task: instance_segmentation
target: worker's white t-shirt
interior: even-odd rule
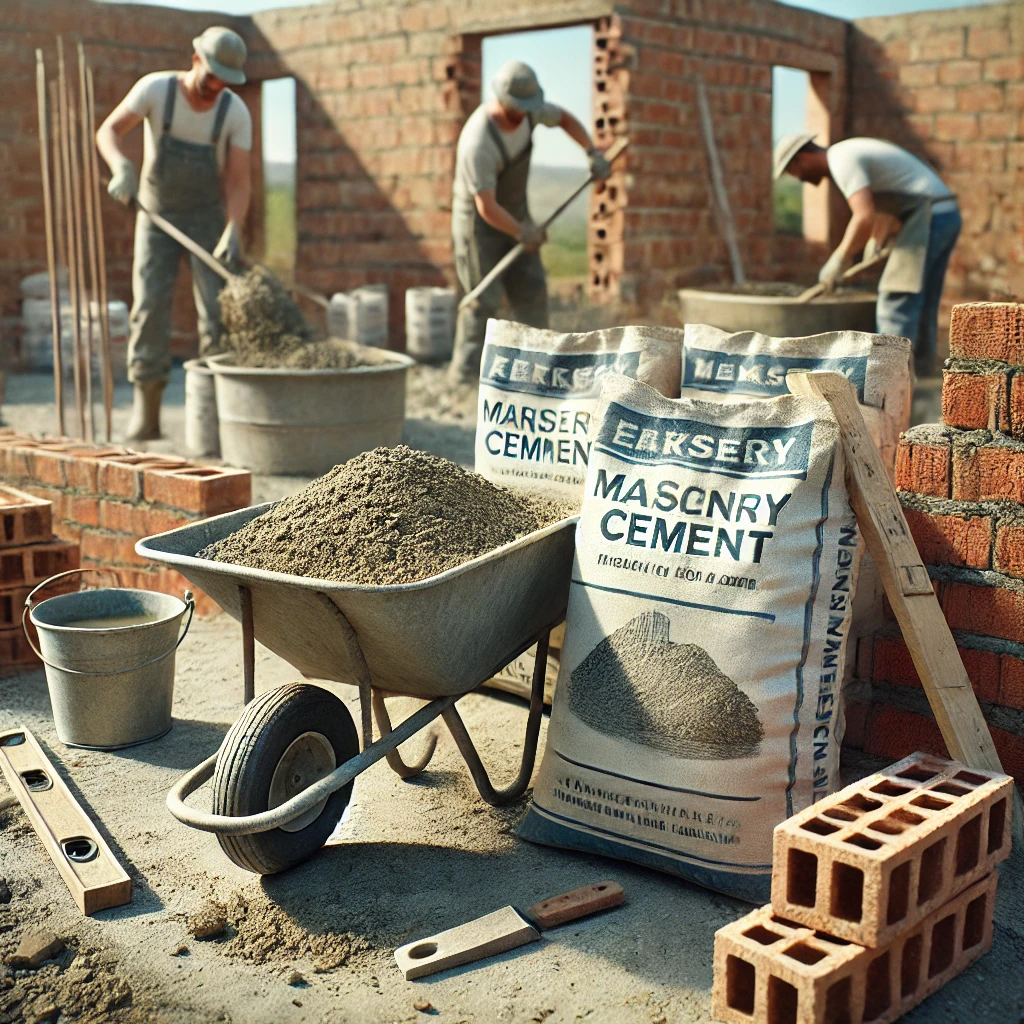
[[[481,104],[468,118],[459,136],[456,158],[455,191],[456,200],[468,198],[496,187],[498,178],[505,165],[505,158],[488,128],[489,119],[486,104]],[[509,158],[513,159],[524,151],[530,140],[533,125],[540,124],[550,127],[559,125],[563,113],[562,108],[546,102],[536,113],[523,119],[519,126],[510,132],[499,130]]]
[[[179,72],[166,71],[150,73],[138,80],[129,92],[125,101],[129,110],[145,118],[145,133],[143,167],[147,169],[155,155],[157,143],[163,131],[163,121],[169,80],[174,79],[179,90],[176,97],[170,135],[185,142],[210,144],[220,98],[209,110],[201,112],[194,110],[177,84]],[[249,152],[252,144],[252,127],[251,116],[245,102],[227,88],[230,98],[230,104],[224,120],[217,148],[218,166],[223,168],[228,144]]]
[[[950,208],[954,203],[953,194],[933,169],[909,152],[890,142],[876,138],[856,137],[837,142],[827,148],[827,161],[831,175],[836,185],[847,199],[854,193],[868,187],[873,194],[888,193],[932,199],[948,198]],[[946,207],[946,203],[934,205],[933,209],[938,213]]]

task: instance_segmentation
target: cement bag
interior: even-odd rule
[[[826,370],[841,373],[854,383],[867,426],[891,475],[894,471],[896,447],[900,433],[909,427],[912,397],[912,380],[910,370],[911,343],[907,338],[851,331],[826,333],[800,338],[774,338],[751,331],[732,334],[703,324],[687,324],[684,331],[682,387],[696,389],[729,399],[735,396],[777,397],[788,393],[785,377],[790,370]]]
[[[488,323],[481,365],[474,469],[494,483],[568,501],[581,500],[590,451],[588,429],[603,375],[615,372],[641,380],[669,398],[679,395],[682,330],[663,327],[622,327],[575,334],[550,331],[492,318]]]
[[[840,697],[858,534],[845,491],[843,458],[836,423],[827,403],[793,396],[731,404],[684,397],[671,402],[639,382],[608,375],[594,416],[593,445],[577,538],[564,648],[544,757],[521,835],[529,840],[635,861],[754,902],[768,900],[774,825],[836,788],[842,727]]]

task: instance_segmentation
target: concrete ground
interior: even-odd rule
[[[709,1021],[713,932],[750,909],[735,901],[643,868],[523,843],[514,833],[527,804],[494,810],[481,801],[451,739],[444,730],[432,766],[417,780],[402,783],[382,762],[358,778],[348,818],[329,845],[303,866],[263,879],[237,868],[223,855],[215,837],[179,825],[163,806],[166,792],[180,774],[213,753],[241,709],[240,629],[230,618],[198,621],[179,653],[172,731],[162,739],[119,753],[90,752],[64,747],[54,733],[44,674],[39,670],[0,680],[0,729],[20,725],[32,729],[64,778],[102,830],[134,881],[131,904],[83,919],[19,807],[0,812],[0,874],[9,884],[13,899],[0,907],[0,959],[10,955],[28,926],[50,928],[69,944],[59,960],[34,972],[0,972],[0,1023],[19,1020],[266,1024],[297,1022],[451,1022],[678,1024]],[[628,893],[624,908],[547,933],[540,943],[419,982],[405,982],[392,960],[393,947],[512,903],[521,906],[602,877],[618,880]],[[915,1024],[1008,1024],[1024,1020],[1024,872],[1016,862],[1002,870],[994,948],[985,959],[904,1019]],[[459,706],[497,785],[508,781],[518,766],[527,708],[514,698],[473,693]],[[468,462],[472,456],[472,418],[462,400],[441,406],[433,370],[418,375],[412,387],[407,440]],[[12,378],[3,412],[7,423],[47,431],[45,378]],[[219,939],[196,941],[188,933],[185,919],[212,898],[226,905],[230,926]],[[257,691],[297,679],[292,667],[261,647],[256,670]],[[181,375],[177,370],[168,398],[169,450],[181,451]],[[297,488],[301,480],[256,480],[257,500]],[[392,718],[402,717],[416,702],[393,700]],[[862,763],[846,765],[849,778],[875,767]],[[350,689],[330,687],[356,711]],[[413,758],[423,740],[415,738],[406,754]],[[208,789],[192,799],[207,806]]]

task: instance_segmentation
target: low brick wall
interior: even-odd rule
[[[251,504],[251,473],[227,467],[201,466],[178,457],[139,452],[120,446],[100,446],[65,438],[38,440],[11,431],[0,433],[0,481],[52,502],[53,533],[60,539],[80,544],[81,568],[116,569],[123,585],[179,595],[186,587],[195,593],[197,615],[215,614],[220,608],[173,569],[144,561],[133,550],[137,539]]]
[[[1024,305],[1011,303],[974,303],[953,307],[949,359],[946,365],[943,388],[943,423],[921,425],[903,433],[897,450],[896,485],[912,533],[986,719],[1005,770],[1024,781],[1024,439],[1024,418],[1014,414],[1012,396],[1024,372]],[[889,607],[885,610],[892,625],[860,641],[856,653],[855,682],[848,693],[846,745],[894,760],[916,749],[944,755],[946,749],[911,658]]]

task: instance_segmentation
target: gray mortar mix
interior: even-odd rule
[[[674,643],[669,639],[670,621],[666,615],[653,611],[638,615],[597,644],[571,674],[568,690],[569,710],[587,725],[607,735],[614,736],[682,758],[725,759],[754,755],[764,733],[755,705],[737,685],[719,669],[710,655],[699,645]]]
[[[301,576],[368,585],[405,584],[429,578],[575,513],[570,506],[524,495],[496,485],[446,459],[403,446],[378,448],[352,458],[236,531],[200,552],[198,557]]]
[[[285,286],[267,268],[256,266],[244,274],[235,276],[226,283],[220,294],[220,313],[223,332],[222,340],[235,365],[252,368],[322,369],[346,369],[387,360],[385,353],[377,353],[353,342],[336,339],[318,340]]]

